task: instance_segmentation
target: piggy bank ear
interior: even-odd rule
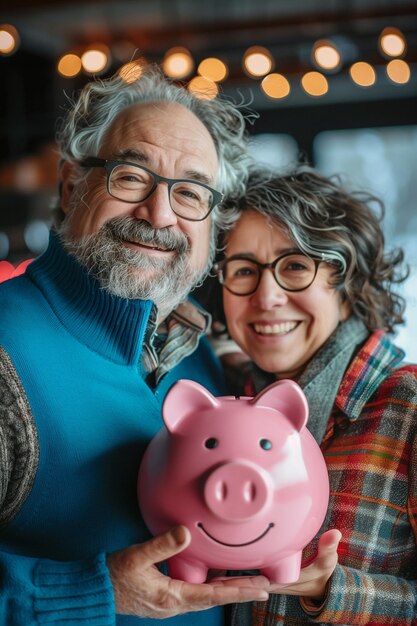
[[[164,401],[162,409],[162,416],[165,424],[169,431],[173,432],[177,431],[182,420],[191,413],[196,413],[198,416],[198,412],[205,409],[217,407],[219,404],[218,400],[203,386],[191,380],[178,380],[169,391]]]
[[[309,412],[307,400],[302,390],[298,384],[291,380],[280,380],[267,387],[252,399],[251,403],[258,406],[262,406],[276,409],[285,415],[299,432],[307,423]]]

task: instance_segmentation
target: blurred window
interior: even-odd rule
[[[297,161],[299,150],[297,142],[292,136],[285,134],[258,134],[251,138],[251,154],[255,160],[278,169],[284,169]]]
[[[398,289],[407,300],[406,325],[398,327],[395,342],[406,351],[406,360],[417,363],[417,263],[417,126],[396,127],[322,132],[316,136],[314,143],[314,153],[316,166],[324,175],[341,174],[346,183],[353,188],[365,189],[381,198],[385,205],[386,212],[383,225],[388,249],[397,246],[404,247],[406,259],[411,269],[410,278]]]

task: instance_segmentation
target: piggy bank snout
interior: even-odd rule
[[[262,469],[244,462],[228,462],[214,469],[208,476],[204,488],[204,499],[209,510],[224,521],[238,521],[252,518],[261,514],[272,498],[272,486],[268,480],[268,475]]]

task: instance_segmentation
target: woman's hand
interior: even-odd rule
[[[333,529],[325,532],[319,539],[317,555],[312,562],[301,570],[300,576],[297,582],[286,585],[273,585],[268,589],[269,593],[295,595],[308,598],[319,601],[325,598],[327,584],[337,564],[338,560],[337,548],[342,535],[339,530]]]

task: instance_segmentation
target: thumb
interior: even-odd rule
[[[337,564],[338,558],[337,548],[342,536],[339,530],[335,529],[328,530],[319,538],[318,553],[316,561],[317,565],[322,569],[333,571]]]
[[[331,529],[322,534],[319,540],[319,552],[324,550],[332,552],[337,550],[338,545],[342,537],[342,535],[340,531],[336,529]]]
[[[141,560],[145,566],[159,563],[183,551],[191,543],[191,532],[184,526],[176,526],[168,531],[151,539],[140,546],[141,556]]]

